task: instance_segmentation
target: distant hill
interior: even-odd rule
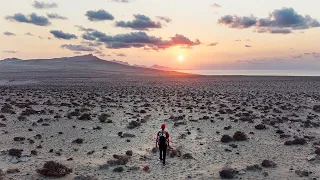
[[[6,58],[8,59],[4,59],[0,61],[0,63],[7,63],[14,62],[21,61],[21,59],[15,58]]]
[[[166,66],[161,66],[156,64],[148,68],[153,69],[154,69],[166,71],[172,71],[176,69]]]
[[[112,60],[109,62],[112,62],[125,65],[129,66],[131,65],[127,62],[116,60]]]
[[[103,60],[91,54],[88,55],[79,56],[71,57],[65,57],[49,59],[40,59],[22,60],[15,58],[7,59],[0,61],[0,79],[41,79],[45,80],[49,79],[78,78],[109,78],[115,76],[158,76],[187,75],[191,75],[172,71],[166,71],[135,66],[131,66],[124,62],[114,61],[109,61]]]

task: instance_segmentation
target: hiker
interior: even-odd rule
[[[169,133],[165,131],[165,126],[166,128],[165,124],[162,124],[161,126],[161,130],[157,133],[156,142],[156,147],[160,146],[159,147],[160,155],[160,160],[163,160],[163,165],[165,165],[165,163],[167,147],[169,147]]]

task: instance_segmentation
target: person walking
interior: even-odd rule
[[[159,159],[163,161],[163,165],[165,165],[166,155],[167,149],[169,146],[169,134],[166,130],[165,132],[166,125],[164,124],[161,125],[161,130],[157,132],[156,143],[156,147],[160,146],[159,147],[160,155]]]

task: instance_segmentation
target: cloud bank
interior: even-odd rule
[[[71,51],[75,51],[79,52],[82,51],[89,52],[96,51],[96,49],[94,49],[94,48],[82,45],[77,45],[67,44],[63,44],[65,45],[61,45],[61,48],[67,49]]]
[[[47,18],[43,16],[39,16],[35,13],[29,14],[31,15],[26,16],[20,13],[17,13],[12,16],[6,16],[5,19],[11,21],[16,21],[16,22],[32,24],[39,26],[49,26],[51,23],[48,18]]]
[[[56,8],[59,6],[55,3],[49,3],[37,1],[33,1],[35,2],[31,5],[35,8],[38,9],[45,9]]]
[[[155,50],[164,49],[166,49],[173,46],[178,46],[190,47],[195,46],[201,44],[199,40],[198,39],[194,41],[191,40],[183,35],[177,34],[169,39],[170,40],[164,40],[160,37],[150,36],[144,32],[134,32],[123,34],[118,34],[113,36],[109,35],[106,35],[105,33],[97,31],[92,31],[94,32],[86,32],[86,33],[82,35],[82,38],[90,41],[94,41],[101,42],[105,44],[107,48],[113,49],[130,48],[137,48],[148,47]]]
[[[51,30],[50,33],[54,35],[54,37],[58,38],[59,39],[63,39],[68,40],[73,39],[77,39],[77,36],[73,34],[65,33],[64,32],[60,30],[61,31],[57,30]]]
[[[88,17],[88,20],[93,21],[99,21],[110,20],[114,20],[114,16],[110,14],[110,13],[106,11],[101,9],[102,10],[94,11],[87,11],[85,15]]]
[[[218,20],[218,23],[226,25],[230,28],[236,28],[240,29],[249,28],[253,27],[257,29],[256,32],[261,33],[283,34],[287,34],[291,33],[295,30],[308,29],[318,27],[320,27],[320,22],[308,15],[303,16],[297,12],[292,8],[282,8],[274,11],[270,13],[269,17],[263,18],[258,18],[252,15],[250,16],[243,16],[243,17],[235,15],[226,15],[222,17]]]
[[[134,20],[125,22],[126,21],[117,21],[116,23],[116,27],[131,28],[131,29],[140,30],[146,30],[154,28],[161,28],[162,26],[160,22],[159,21],[157,22],[153,21],[148,17],[144,15],[139,14],[135,14],[137,15],[134,15]]]
[[[56,19],[67,20],[68,18],[64,16],[62,16],[56,13],[47,13],[47,17],[50,19]]]

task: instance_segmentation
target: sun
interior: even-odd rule
[[[181,55],[179,55],[178,58],[179,61],[183,61],[184,57]]]

